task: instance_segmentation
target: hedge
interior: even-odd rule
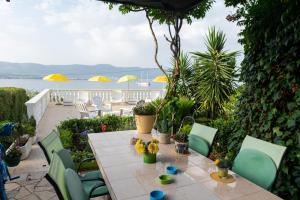
[[[26,93],[26,90],[19,88],[7,87],[3,87],[5,88],[0,88],[0,121],[5,120],[7,120],[15,122],[19,122],[23,120],[23,119],[27,119],[27,109],[25,103],[29,99]]]
[[[107,131],[135,130],[136,129],[134,117],[123,117],[112,115],[108,115],[100,118],[90,119],[73,119],[62,121],[58,127],[57,127],[59,131],[61,140],[63,144],[64,148],[71,150],[72,157],[77,164],[82,160],[89,157],[92,157],[93,155],[87,140],[87,133],[93,133],[106,134],[101,132],[101,125],[106,124],[107,126]],[[96,163],[89,163],[82,168],[86,169],[92,169],[97,167]]]

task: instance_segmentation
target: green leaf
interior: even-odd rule
[[[291,118],[293,119],[289,119],[287,122],[288,129],[289,128],[291,128],[295,127],[296,123],[295,124],[295,119]]]
[[[273,129],[273,133],[274,133],[278,136],[282,136],[282,132],[280,131],[280,127],[274,127]]]

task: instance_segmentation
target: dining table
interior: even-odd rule
[[[228,173],[233,176],[234,181],[230,183],[224,183],[211,178],[211,173],[216,172],[217,168],[212,160],[190,149],[188,154],[180,154],[175,151],[174,143],[168,144],[159,144],[159,149],[156,163],[148,164],[143,162],[143,156],[137,153],[132,142],[132,138],[139,138],[146,142],[152,139],[151,134],[138,134],[136,130],[95,133],[88,134],[88,141],[95,157],[98,165],[110,194],[111,199],[116,200],[149,200],[151,191],[158,190],[163,191],[166,195],[166,200],[277,200],[282,199],[231,171]],[[162,185],[158,180],[158,176],[166,174],[166,167],[172,165],[178,169],[178,173],[171,176],[173,180],[172,184]]]

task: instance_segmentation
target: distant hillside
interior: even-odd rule
[[[34,63],[19,63],[1,62],[0,60],[0,78],[22,78],[39,79],[46,75],[54,73],[61,73],[66,75],[72,79],[86,79],[94,75],[103,75],[108,76],[112,78],[117,78],[123,75],[129,74],[138,76],[142,76],[143,79],[147,78],[147,74],[149,79],[161,74],[160,70],[157,68],[128,67],[119,67],[108,64],[86,65],[81,65],[77,64],[71,65],[45,65]]]

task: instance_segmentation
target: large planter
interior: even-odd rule
[[[144,158],[143,156],[144,163],[149,163],[147,164],[156,163],[156,154],[146,153],[144,153]]]
[[[22,154],[21,159],[22,160],[26,159],[30,154],[30,153],[32,149],[32,138],[29,138],[24,146],[19,147],[20,150]]]
[[[160,133],[158,139],[159,139],[159,143],[164,144],[169,144],[170,142],[170,134],[166,133]]]
[[[177,153],[184,154],[187,152],[188,152],[188,142],[179,142],[175,140],[175,150]]]
[[[37,140],[37,135],[35,135],[30,138],[32,143],[32,145],[36,144]]]
[[[137,130],[139,134],[150,134],[152,129],[154,125],[155,119],[155,115],[135,115],[135,118]]]

